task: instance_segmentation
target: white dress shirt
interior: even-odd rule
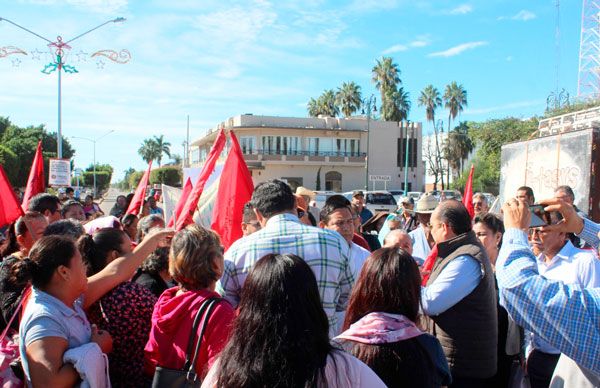
[[[568,239],[566,243],[563,247],[552,259],[549,263],[545,263],[545,257],[543,253],[538,256],[536,261],[539,274],[550,280],[555,280],[560,281],[566,284],[577,285],[582,288],[595,288],[600,287],[600,262],[593,251],[578,249]],[[530,337],[532,347],[545,353],[558,354],[561,352],[550,345],[539,336],[537,336],[532,333],[527,333]]]
[[[412,241],[413,247],[413,252],[412,256],[416,259],[420,259],[422,261],[426,260],[430,253],[431,252],[431,248],[428,241],[422,226],[419,226],[418,228],[410,232],[409,235]]]

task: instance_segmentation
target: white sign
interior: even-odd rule
[[[387,175],[369,175],[369,180],[372,181],[382,181],[386,182],[391,181],[391,176]]]
[[[80,168],[75,168],[73,171],[73,176],[76,177],[82,177],[83,175],[83,170]]]
[[[70,159],[49,159],[49,186],[71,186],[71,178]]]

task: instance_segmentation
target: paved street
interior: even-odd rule
[[[107,215],[109,215],[110,210],[113,206],[116,201],[117,196],[122,195],[126,195],[127,193],[120,190],[116,188],[111,187],[106,194],[105,193],[104,199],[100,204],[100,206],[103,212]]]

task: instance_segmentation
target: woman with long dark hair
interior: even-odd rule
[[[329,328],[327,317],[322,307],[316,280],[313,271],[300,257],[291,254],[281,255],[270,254],[260,259],[249,273],[242,290],[239,309],[230,340],[201,387],[314,387],[318,386],[345,387],[383,387],[381,380],[364,364],[350,355],[331,346],[328,336]]]
[[[111,381],[114,387],[136,387],[141,385],[144,379],[143,369],[144,357],[143,349],[148,339],[153,308],[157,298],[146,288],[131,281],[124,281],[103,296],[87,310],[88,320],[102,329],[111,333],[114,341],[113,351],[109,356]],[[79,239],[78,246],[87,267],[87,275],[92,276],[103,270],[109,263],[119,257],[130,255],[132,251],[130,239],[124,231],[114,228],[104,228],[95,232],[93,236],[86,234]]]
[[[394,387],[439,387],[451,383],[450,371],[439,341],[434,337],[421,331],[417,325],[421,294],[421,279],[418,267],[412,256],[398,248],[383,248],[376,251],[366,260],[351,294],[344,324],[344,332],[335,338],[352,354],[372,368],[387,386]]]

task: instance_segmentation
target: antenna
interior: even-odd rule
[[[583,0],[581,30],[579,61],[578,86],[578,92],[577,94],[579,99],[592,99],[600,97],[600,2],[593,0]]]

